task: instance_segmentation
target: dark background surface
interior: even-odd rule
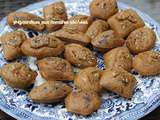
[[[146,13],[156,20],[156,21],[160,23],[160,0],[118,0],[121,1],[137,8]],[[9,13],[14,11],[18,9],[28,5],[32,3],[38,2],[39,1],[43,1],[41,0],[0,0],[0,19],[1,19]],[[154,111],[148,115],[141,119],[139,120],[160,120],[160,107],[158,108]],[[14,119],[0,110],[0,120],[14,120]]]

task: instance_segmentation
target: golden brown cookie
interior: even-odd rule
[[[114,67],[112,68],[122,68],[128,71],[130,71],[132,68],[132,57],[127,47],[120,47],[116,48],[112,50],[111,50],[104,55],[104,62],[107,69],[109,67],[110,68]]]
[[[114,48],[118,47],[123,46],[123,45],[125,42],[126,41],[122,38],[118,37],[114,31],[112,30],[107,30],[109,31],[105,31],[101,33],[92,40],[91,43],[95,49],[99,50],[97,51],[105,52]]]
[[[89,26],[93,21],[93,18],[89,16],[83,15],[75,15],[77,16],[72,16],[68,21],[67,20],[68,24],[65,24],[61,30],[56,31],[50,34],[56,37],[61,39],[62,40],[66,43],[75,43],[83,45],[86,45],[90,43],[91,39],[87,36],[85,36],[85,32],[86,32]]]
[[[78,44],[69,44],[65,46],[65,51],[64,55],[67,60],[72,64],[76,66],[81,68],[90,67],[96,66],[97,62],[96,60],[96,56],[92,53],[93,52],[89,50],[89,49]]]
[[[71,43],[75,43],[83,45],[86,45],[90,43],[91,39],[87,36],[83,35],[85,34],[81,32],[82,33],[79,33],[69,32],[63,29],[61,29],[59,30],[54,32],[49,35],[51,35],[56,37],[60,39],[66,44]]]
[[[72,70],[72,68],[69,62],[61,58],[55,57],[49,57],[42,59],[38,61],[38,64],[39,70],[42,76],[43,77],[47,80],[73,80],[74,78],[74,74]]]
[[[20,48],[22,43],[27,39],[27,38],[24,32],[20,31],[13,31],[15,32],[10,32],[5,34],[0,37],[0,41],[2,45],[3,49],[4,58],[7,60],[13,60],[18,57],[22,55],[21,48]]]
[[[137,12],[131,9],[127,9],[122,11],[121,11],[110,18],[108,19],[108,23],[110,26],[117,34],[118,35],[123,38],[128,36],[129,34],[130,33],[136,29],[144,26],[144,23],[140,16],[136,13]]]
[[[0,71],[0,75],[5,81],[8,85],[14,88],[26,89],[27,88],[33,83],[34,83],[35,79],[37,75],[37,73],[33,71],[26,65],[21,63],[16,62],[14,63],[10,63],[3,66]]]
[[[95,92],[83,91],[79,89],[75,89],[77,90],[73,90],[66,98],[65,101],[65,105],[67,109],[67,111],[74,113],[75,113],[85,116],[90,114],[96,111],[100,106],[100,99],[99,97]]]
[[[62,82],[58,81],[48,81],[44,83],[39,86],[36,87],[31,90],[29,94],[29,98],[32,99],[33,102],[40,103],[52,103],[62,101],[72,90],[73,89],[66,84]]]
[[[103,19],[106,20],[113,15],[118,12],[118,10],[117,1],[115,0],[93,0],[90,4],[89,6],[90,12],[91,15],[97,18]]]
[[[40,35],[32,38],[30,38],[23,43],[21,47],[22,52],[27,56],[31,56],[39,58],[41,58],[53,56],[57,56],[61,54],[64,50],[64,43],[62,41],[55,37],[48,35]]]
[[[50,21],[54,21],[54,22],[58,21],[62,21],[62,22],[67,20],[67,12],[64,4],[61,0],[60,2],[57,2],[49,5],[43,8],[44,18],[45,20]],[[46,27],[47,31],[52,32],[50,31],[54,31],[62,27],[64,25],[62,24],[47,24]]]
[[[100,80],[101,74],[101,70],[95,67],[89,67],[84,69],[83,69],[79,71],[79,72],[76,76],[74,82],[74,83],[77,87],[82,89],[83,90],[92,91],[99,92],[101,91]]]
[[[44,30],[45,26],[44,24],[40,24],[43,20],[42,18],[31,13],[23,12],[12,12],[14,13],[10,13],[7,17],[7,21],[10,26],[21,28],[32,29],[30,30],[40,31]],[[24,21],[28,22],[29,21],[31,21],[35,23],[25,24],[19,24],[14,22],[19,21],[21,22],[22,20],[22,22]]]
[[[140,53],[136,56],[135,57],[133,60],[133,67],[139,74],[147,76],[151,75],[155,75],[160,74],[160,54],[159,52],[149,51],[145,51],[147,52]]]
[[[108,23],[106,21],[98,19],[99,20],[95,20],[89,27],[88,30],[87,30],[85,35],[87,36],[92,40],[99,34],[107,30],[109,27]]]
[[[155,35],[154,31],[147,27],[143,27],[138,29],[137,29],[130,34],[127,39],[127,43],[126,44],[130,51],[135,54],[142,52],[144,52],[150,50],[155,44],[156,39],[156,35]]]
[[[136,80],[134,76],[123,69],[121,68],[109,68],[104,71],[100,80],[100,85],[104,88],[108,90],[118,94],[119,95],[123,97],[130,98],[132,97],[134,89],[136,85]]]

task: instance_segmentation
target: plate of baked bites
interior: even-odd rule
[[[133,120],[141,118],[152,111],[160,105],[160,42],[159,38],[160,32],[160,27],[152,18],[136,9],[115,0],[66,0],[62,1],[46,0],[31,5],[9,14],[9,15],[1,20],[0,25],[0,42],[1,46],[0,61],[0,109],[17,119],[24,120],[102,120],[114,119],[115,120]],[[23,21],[32,21],[28,24],[22,24]]]

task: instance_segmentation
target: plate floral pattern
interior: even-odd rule
[[[127,100],[115,94],[111,93],[106,93],[102,95],[101,100],[102,104],[99,110],[91,115],[86,117],[80,116],[67,112],[64,106],[64,103],[54,104],[37,104],[28,99],[27,96],[28,93],[26,91],[17,89],[13,89],[4,83],[4,82],[0,77],[0,109],[4,111],[12,116],[17,119],[22,120],[87,120],[135,120],[144,116],[152,111],[160,105],[160,76],[155,76],[149,77],[141,76],[133,70],[132,72],[136,77],[138,81],[134,94],[131,100]],[[66,5],[68,14],[72,16],[76,14],[89,14],[88,7],[90,0],[64,0]],[[156,51],[160,51],[160,41],[159,37],[160,33],[160,26],[151,18],[147,15],[134,8],[133,9],[137,11],[140,16],[142,17],[146,24],[156,32],[157,36],[157,40],[156,45],[153,49]],[[28,11],[35,14],[42,16],[42,8],[47,5],[58,0],[46,0],[41,2],[33,4],[24,8],[23,8],[18,11]],[[6,17],[0,21],[0,35],[14,30],[8,26],[6,22]],[[37,70],[37,66],[35,64],[35,58],[26,58],[24,57],[17,60],[30,65],[33,70]],[[98,59],[98,67],[102,69],[104,68],[103,59],[100,53],[95,52]],[[40,34],[46,34],[44,33],[39,33],[32,31],[25,31],[29,38]],[[7,63],[3,57],[3,53],[1,50],[0,55],[0,68]],[[119,2],[118,4],[120,9],[132,8],[129,6]]]

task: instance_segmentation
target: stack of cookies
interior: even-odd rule
[[[76,15],[68,18],[66,8],[64,2],[57,2],[49,5],[43,8],[43,17],[37,16],[33,14],[25,12],[15,12],[8,15],[7,19],[9,26],[16,28],[23,28],[24,31],[29,29],[30,30],[47,33],[30,38],[29,39],[21,29],[11,32],[5,34],[0,37],[0,41],[2,45],[4,58],[11,62],[3,66],[0,71],[0,75],[5,81],[9,85],[14,88],[26,89],[34,83],[37,75],[37,73],[29,68],[26,64],[13,61],[22,56],[31,56],[37,58],[37,64],[40,74],[46,81],[46,82],[32,89],[28,95],[33,102],[40,103],[52,103],[62,101],[64,101],[67,111],[86,116],[98,110],[100,106],[100,98],[102,90],[107,92],[110,91],[128,99],[132,98],[137,81],[131,72],[133,69],[141,75],[147,76],[160,74],[160,53],[150,50],[154,47],[156,40],[156,36],[153,30],[146,26],[145,26],[144,22],[137,12],[131,9],[119,10],[117,4],[117,0],[94,0],[89,4],[90,15]],[[88,24],[59,24],[61,23],[53,24],[14,24],[14,20],[31,21],[46,21],[50,20],[55,21],[86,21]],[[102,54],[104,58],[105,70],[101,70],[97,67],[97,59],[91,48],[92,46],[93,50]],[[79,68],[79,73],[73,73],[73,67]],[[70,80],[74,85],[67,84]]]

